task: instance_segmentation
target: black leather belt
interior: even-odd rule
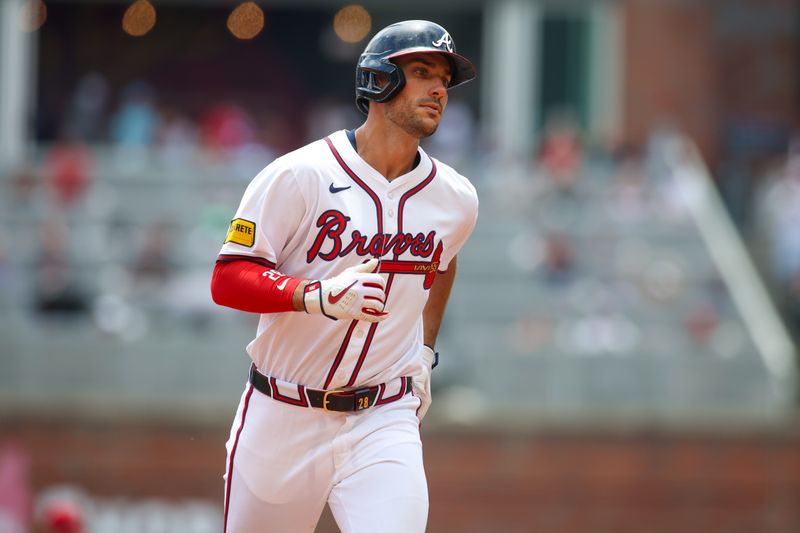
[[[390,403],[399,399],[412,390],[412,378],[404,376],[400,391],[396,394],[389,397],[378,398],[379,391],[386,387],[379,385],[350,390],[318,390],[301,387],[309,403],[303,398],[297,399],[281,395],[277,390],[273,392],[273,388],[275,383],[274,379],[264,375],[257,370],[255,365],[251,365],[249,377],[250,382],[256,390],[274,399],[295,405],[319,408],[330,411],[347,412],[364,410],[376,404],[383,404]]]

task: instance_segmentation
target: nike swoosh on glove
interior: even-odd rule
[[[379,322],[387,318],[388,314],[384,310],[386,296],[385,291],[385,279],[377,273],[379,260],[374,258],[362,264],[347,268],[339,275],[322,281],[316,280],[309,282],[304,289],[304,304],[306,312],[310,314],[322,314],[333,320],[343,319],[358,320],[370,322]]]
[[[420,405],[417,411],[417,417],[421,423],[432,402],[430,383],[432,369],[435,359],[435,353],[428,345],[423,345],[421,354],[424,362],[422,373],[412,377],[412,386],[414,395],[420,398]]]

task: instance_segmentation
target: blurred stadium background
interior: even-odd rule
[[[482,197],[479,223],[459,262],[459,276],[439,342],[443,360],[434,377],[435,400],[423,431],[432,505],[428,531],[437,532],[794,532],[800,531],[800,442],[796,381],[796,347],[800,332],[800,8],[795,0],[606,0],[559,2],[515,0],[364,1],[360,6],[329,0],[278,0],[260,3],[210,0],[0,0],[0,532],[65,532],[77,520],[86,532],[219,532],[225,440],[249,364],[243,348],[254,332],[255,317],[213,306],[208,293],[209,274],[229,221],[248,180],[273,157],[337,129],[361,124],[353,102],[354,61],[370,36],[392,21],[425,17],[448,27],[461,53],[476,60],[480,79],[454,91],[439,133],[425,143],[426,150],[469,175]],[[327,513],[317,531],[337,531]]]

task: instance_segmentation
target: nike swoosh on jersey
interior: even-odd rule
[[[358,282],[355,281],[349,285],[340,292],[334,296],[333,292],[329,293],[328,298],[329,303],[336,304],[349,290],[351,288]]]
[[[337,187],[332,182],[329,187],[329,192],[333,193],[334,194],[348,189],[352,187],[351,186]]]
[[[288,282],[289,278],[288,277],[276,285],[276,287],[277,289],[282,291],[285,287]]]

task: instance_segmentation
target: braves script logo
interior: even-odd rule
[[[356,229],[351,232],[349,242],[345,242],[342,237],[346,229],[349,218],[337,210],[328,210],[323,213],[316,222],[320,230],[311,248],[307,253],[307,262],[311,262],[316,257],[328,261],[332,260],[337,257],[342,257],[354,251],[361,256],[370,256],[379,257],[391,252],[398,256],[407,251],[412,255],[418,257],[430,257],[434,250],[435,231],[431,231],[427,234],[419,233],[413,235],[408,233],[375,235],[370,238]]]
[[[449,52],[453,52],[453,45],[451,37],[448,32],[445,32],[443,36],[438,40],[432,42],[433,46],[438,47],[445,47]]]
[[[357,229],[349,233],[349,241],[343,238],[350,219],[337,210],[328,210],[321,214],[316,224],[320,230],[307,254],[307,262],[311,263],[316,257],[329,262],[338,257],[343,257],[353,252],[360,256],[382,257],[392,253],[396,258],[407,252],[414,257],[430,259],[423,261],[382,260],[380,272],[400,274],[421,274],[425,276],[423,287],[429,288],[438,269],[443,248],[443,242],[435,243],[436,231],[431,231],[426,234],[422,233],[377,234],[371,237],[364,235]]]

